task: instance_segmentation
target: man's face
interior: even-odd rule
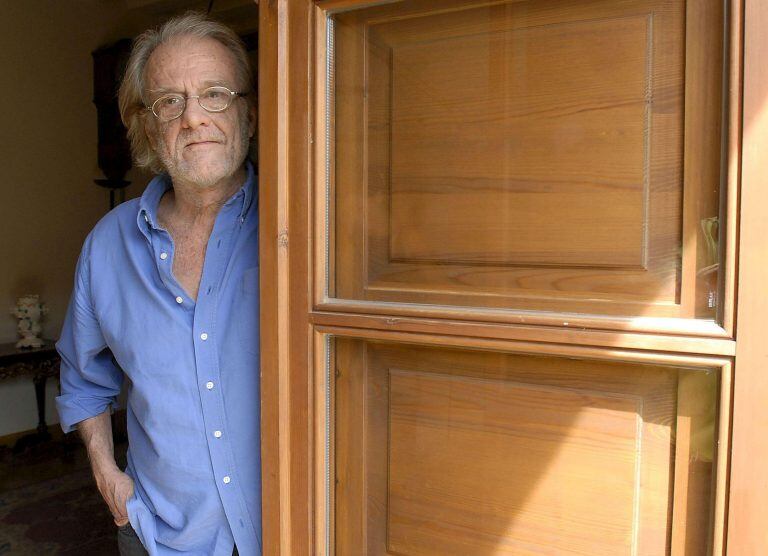
[[[249,140],[255,130],[255,115],[245,100],[237,97],[224,112],[209,113],[201,107],[196,99],[188,99],[183,115],[166,123],[158,121],[151,113],[146,116],[145,130],[152,146],[174,182],[182,182],[203,188],[213,186],[235,175],[241,167],[247,154]],[[243,84],[237,80],[235,60],[229,50],[216,40],[206,38],[180,37],[157,48],[150,57],[146,69],[146,96],[150,104],[161,95],[171,92],[186,95],[197,95],[210,86],[222,85],[234,91],[242,91]]]

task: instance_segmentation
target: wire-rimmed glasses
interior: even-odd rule
[[[186,101],[189,99],[197,99],[200,106],[205,110],[209,112],[221,112],[227,109],[235,98],[245,96],[247,93],[232,91],[226,87],[222,86],[214,86],[206,89],[199,94],[187,96],[177,93],[168,93],[161,96],[154,101],[150,106],[145,107],[151,111],[156,118],[162,122],[167,122],[175,119],[181,116],[186,107]]]

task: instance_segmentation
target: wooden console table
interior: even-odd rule
[[[45,345],[40,348],[18,349],[14,343],[0,344],[0,381],[26,375],[31,376],[35,387],[38,417],[37,436],[36,441],[43,441],[49,438],[48,428],[45,419],[45,387],[48,377],[58,377],[60,360],[54,346],[54,342],[46,340]]]

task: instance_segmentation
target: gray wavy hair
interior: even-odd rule
[[[158,28],[146,31],[135,38],[118,95],[120,115],[127,130],[134,162],[139,167],[148,168],[157,173],[163,172],[165,169],[150,144],[144,129],[144,119],[148,113],[144,99],[145,83],[145,69],[151,55],[157,47],[179,37],[211,38],[218,41],[232,53],[236,64],[236,73],[240,82],[240,92],[252,93],[253,89],[253,76],[244,44],[234,31],[225,25],[210,19],[198,12],[189,12],[171,19]],[[253,94],[245,98],[251,103]]]

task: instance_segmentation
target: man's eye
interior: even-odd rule
[[[166,97],[160,99],[160,104],[163,106],[173,106],[179,103],[182,100],[178,97]]]
[[[223,97],[224,95],[222,91],[214,90],[205,93],[205,97],[211,100],[217,100]]]

